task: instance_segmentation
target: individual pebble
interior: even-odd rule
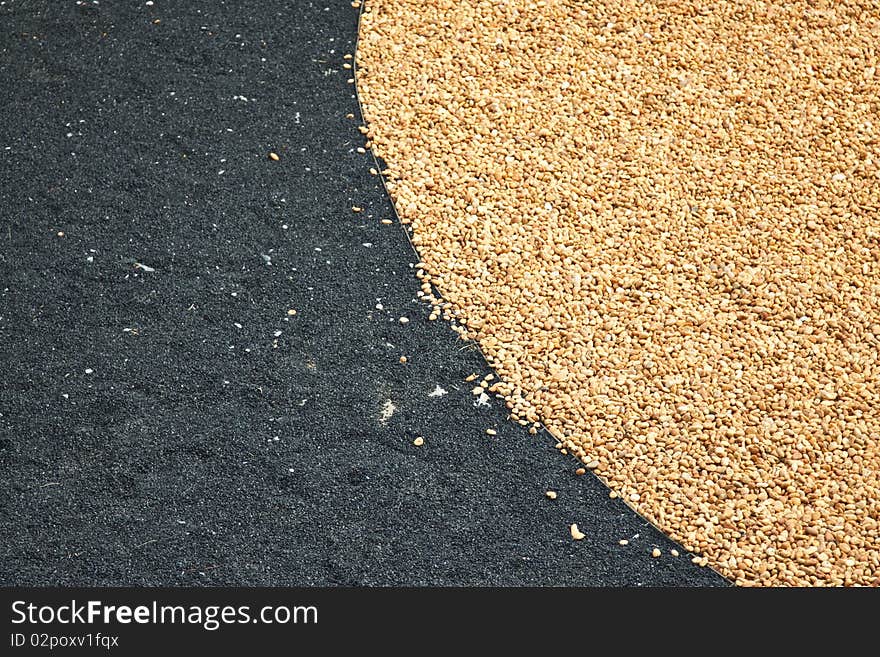
[[[585,538],[585,534],[580,531],[577,524],[572,523],[570,527],[570,531],[571,535],[574,540],[581,540]]]
[[[420,446],[424,445],[424,439],[422,436],[418,436],[413,440],[413,444],[416,446]]]

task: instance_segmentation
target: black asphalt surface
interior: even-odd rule
[[[4,0],[0,10],[0,585],[398,585],[711,586],[729,583],[711,570],[669,555],[674,544],[615,498],[592,474],[577,477],[575,460],[560,454],[547,434],[532,436],[508,419],[501,399],[477,406],[465,376],[490,372],[479,352],[440,321],[430,322],[412,267],[417,259],[400,224],[381,225],[394,211],[361,146],[357,98],[342,56],[355,50],[358,14],[348,0],[232,2],[189,0],[141,2]],[[587,537],[574,542],[568,531],[574,521]]]

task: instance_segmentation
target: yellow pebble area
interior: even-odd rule
[[[758,1],[367,0],[362,12],[356,64],[358,88],[374,150],[387,163],[386,180],[402,222],[410,224],[425,278],[438,289],[464,336],[477,341],[500,379],[495,385],[520,423],[542,422],[568,452],[579,458],[636,510],[738,585],[880,585],[880,46],[880,3],[868,0]]]

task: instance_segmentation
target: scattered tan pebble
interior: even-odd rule
[[[551,500],[555,500],[558,496],[557,492],[556,492],[552,490],[548,490],[545,494],[547,498]]]
[[[495,436],[497,435],[497,431],[491,428],[487,429],[486,430],[486,434],[491,436]]]
[[[350,119],[354,119],[355,117],[356,116],[352,113],[348,113],[347,115],[346,113],[346,118]]]
[[[346,63],[344,63],[343,66],[344,69],[350,69],[352,68],[350,64]]]
[[[578,468],[575,470],[575,474],[579,476],[583,475],[586,473],[586,469],[584,468]]]
[[[353,78],[349,78],[348,80],[347,78],[347,83],[351,84],[355,82],[355,79]]]
[[[671,556],[674,557],[678,557],[679,555],[679,551],[675,549],[671,549],[670,552]]]
[[[574,540],[581,540],[585,538],[585,534],[580,531],[577,524],[573,523],[570,527],[570,531],[571,535]]]
[[[394,222],[392,220],[388,219],[384,219],[380,220],[380,223],[386,225],[390,225]]]
[[[425,442],[423,436],[419,436],[414,439],[413,444],[416,446],[422,446]]]
[[[280,159],[279,155],[277,153],[273,152],[269,152],[268,156],[271,160],[275,161],[279,161]]]
[[[352,211],[356,213],[362,212],[363,208],[359,206],[352,206]]]
[[[433,313],[429,314],[428,318],[430,321],[434,321],[438,319],[438,315],[436,313]]]
[[[657,548],[654,548],[651,553],[652,557],[657,558],[661,557],[661,550]]]
[[[463,380],[466,382],[471,382],[477,379],[478,375],[474,373],[473,373],[469,375]]]
[[[628,545],[629,543],[630,542],[626,539],[623,539],[619,540],[619,545],[624,546]]]
[[[62,231],[58,231],[57,234],[58,237],[64,237],[65,235],[66,234]]]
[[[352,59],[353,55],[349,53],[345,53],[347,54],[344,54],[343,59],[348,60]]]
[[[366,153],[366,151],[363,147],[359,147],[355,150],[360,154],[362,154]]]
[[[399,323],[402,324],[408,324],[410,320],[409,319],[409,318],[405,316],[401,316],[399,319]]]
[[[353,8],[359,8],[361,5],[361,1],[359,0],[354,0],[350,3]]]
[[[374,168],[372,166],[369,170],[370,174],[374,176],[378,175],[378,171]]]
[[[402,364],[404,364],[408,362],[408,360],[406,356],[400,356],[399,361]]]
[[[477,396],[483,393],[484,393],[484,388],[480,386],[476,386],[471,391],[473,395],[477,395]]]

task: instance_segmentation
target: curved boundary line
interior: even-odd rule
[[[360,41],[362,17],[366,4],[370,0],[361,0],[358,8],[357,29],[352,57],[352,74],[354,82],[355,97],[362,125],[369,128],[365,117],[358,87],[358,72],[357,53]],[[407,225],[402,222],[395,204],[389,191],[379,162],[372,147],[369,147],[369,153],[382,185],[383,190],[390,203],[394,217],[397,223],[403,230],[409,244],[418,261],[422,258],[411,238],[410,232],[406,229]],[[670,540],[675,540],[670,537],[669,532],[647,518],[636,509],[632,507],[625,497],[619,495],[618,498],[635,514]],[[474,346],[486,365],[487,369],[491,371],[500,378],[500,376],[490,364],[478,340],[469,340]],[[560,441],[546,426],[540,418],[537,423],[540,427],[539,431],[551,439],[554,444]],[[704,566],[709,568],[721,578],[735,586],[735,582],[721,573],[711,563]],[[612,490],[605,481],[591,470],[587,471],[608,490]],[[442,295],[433,283],[430,283],[432,290],[437,298],[443,299]],[[688,550],[683,550],[688,554],[698,555]],[[683,549],[685,547],[678,541],[674,541]],[[460,335],[459,339],[465,340]]]

